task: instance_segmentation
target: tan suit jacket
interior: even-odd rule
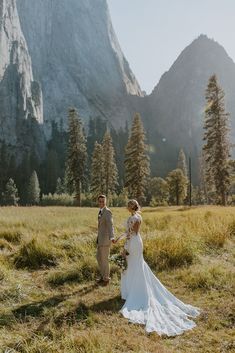
[[[98,231],[97,242],[98,246],[107,246],[111,245],[111,240],[114,239],[114,234],[113,219],[111,211],[106,207],[104,207],[103,211],[102,209],[102,214],[98,221]]]

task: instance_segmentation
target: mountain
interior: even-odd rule
[[[235,64],[226,52],[224,48],[215,41],[204,35],[201,35],[188,46],[183,51],[174,63],[168,72],[164,73],[159,82],[150,95],[141,100],[141,109],[150,134],[153,152],[152,159],[153,172],[164,174],[171,169],[176,166],[177,153],[182,146],[187,154],[191,155],[195,163],[198,156],[201,150],[202,141],[205,100],[205,92],[209,78],[214,72],[217,76],[220,84],[225,92],[226,109],[230,114],[232,130],[231,134],[234,142],[235,136]]]
[[[42,143],[42,137],[39,131],[43,121],[43,112],[42,93],[39,83],[35,81],[33,77],[31,61],[26,42],[21,29],[15,0],[0,0],[0,51],[1,55],[0,60],[0,125],[1,131],[0,140],[4,139],[6,143],[16,147],[22,146],[27,141],[23,141],[25,135],[27,135],[28,129],[33,123],[35,126],[35,133],[38,139],[38,144]],[[43,146],[41,146],[41,152],[43,151]],[[28,148],[31,147],[29,142]],[[33,117],[35,121],[31,121]]]
[[[130,69],[129,65],[122,52],[113,29],[106,0],[16,0],[23,32],[26,38],[33,64],[33,71],[37,80],[41,82],[44,100],[44,119],[45,131],[48,137],[50,133],[51,120],[62,121],[65,126],[67,122],[67,111],[70,106],[76,106],[86,123],[91,115],[93,117],[100,116],[107,120],[115,127],[123,126],[132,115],[133,111],[130,106],[129,96],[134,95],[142,96],[142,92],[136,79]]]
[[[150,145],[152,175],[164,176],[176,166],[179,149],[183,148],[187,156],[191,155],[193,162],[193,170],[195,171],[202,144],[205,92],[209,77],[215,73],[226,95],[226,109],[231,115],[232,136],[235,137],[235,102],[233,98],[235,90],[235,64],[220,44],[204,35],[200,36],[184,49],[168,71],[163,75],[151,94],[147,96],[144,95],[122,52],[113,29],[106,0],[17,0],[17,9],[15,0],[0,0],[0,110],[1,136],[9,143],[31,149],[35,140],[40,152],[46,145],[42,131],[48,140],[51,134],[51,123],[56,120],[65,129],[67,125],[67,112],[69,107],[75,106],[87,125],[90,117],[101,117],[107,121],[110,127],[118,128],[131,120],[135,111],[141,112]]]

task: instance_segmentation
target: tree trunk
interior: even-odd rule
[[[76,205],[79,207],[81,207],[81,185],[80,180],[79,182],[76,186],[76,193],[75,197],[76,201]]]
[[[227,199],[226,194],[224,191],[221,196],[222,204],[224,206],[228,205],[227,204]]]

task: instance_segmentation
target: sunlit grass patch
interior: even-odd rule
[[[230,234],[227,227],[226,227],[222,229],[218,229],[215,227],[208,227],[207,231],[204,234],[202,238],[203,242],[204,240],[205,246],[209,249],[217,249],[222,248],[225,244],[226,240],[228,240],[230,236]]]
[[[190,268],[181,270],[177,277],[183,281],[187,286],[188,288],[193,289],[204,289],[209,290],[214,289],[221,290],[221,289],[232,292],[235,291],[235,279],[234,281],[235,272],[230,269],[223,267],[218,264],[211,264],[207,265],[203,264],[205,265],[200,265],[194,266]]]
[[[147,335],[142,325],[132,325],[118,313],[124,301],[120,297],[120,269],[111,263],[111,283],[106,287],[97,286],[94,280],[98,272],[96,259],[97,209],[92,208],[46,207],[32,207],[4,208],[0,209],[0,232],[11,232],[12,238],[7,240],[0,236],[1,247],[0,256],[0,351],[19,353],[79,353],[191,353],[232,352],[234,337],[234,281],[235,249],[234,245],[235,223],[235,207],[193,207],[192,208],[172,207],[142,208],[143,222],[141,228],[146,261],[162,282],[171,292],[186,303],[194,305],[202,309],[202,314],[196,319],[197,327],[180,336],[170,339],[159,337],[156,333]],[[112,208],[116,237],[124,231],[124,223],[129,215],[125,208]],[[111,246],[111,254],[121,252],[125,240]],[[13,262],[15,258],[23,259],[19,267]],[[13,238],[13,234],[18,232],[22,235],[18,240]]]
[[[19,243],[21,241],[22,237],[22,233],[16,229],[6,229],[4,230],[0,230],[0,239],[4,239],[9,242],[14,243]]]
[[[75,282],[80,283],[94,279],[97,273],[97,265],[95,261],[95,259],[89,257],[88,259],[84,260],[79,263],[72,263],[65,265],[61,266],[61,267],[50,272],[47,279],[49,284],[56,286],[62,285],[66,283]]]
[[[144,256],[149,265],[158,270],[170,269],[192,264],[195,258],[195,250],[193,244],[190,240],[190,238],[185,237],[175,234],[167,234],[157,237],[153,238],[149,238],[145,240]]]
[[[8,240],[2,239],[0,237],[0,251],[6,251],[11,252],[13,249],[12,245],[7,241]]]

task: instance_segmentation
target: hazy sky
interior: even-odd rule
[[[109,6],[114,27],[123,51],[129,63],[143,90],[150,92],[158,82],[162,74],[168,70],[182,50],[196,38],[201,34],[205,34],[223,45],[230,57],[235,61],[235,0],[108,0]]]

